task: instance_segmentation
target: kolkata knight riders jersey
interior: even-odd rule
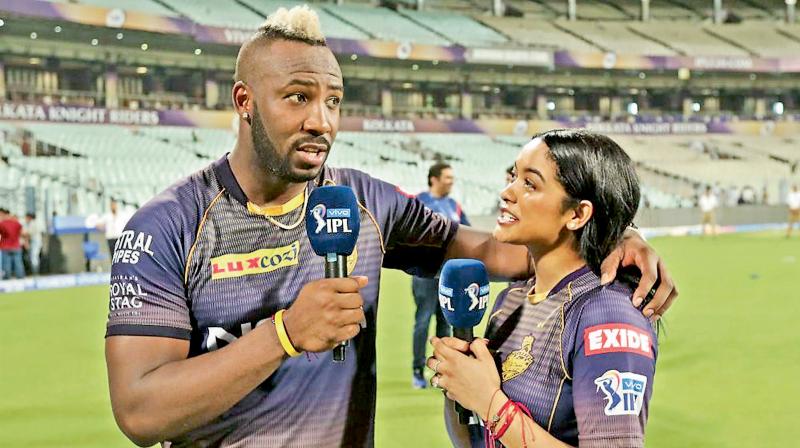
[[[530,294],[534,285],[533,279],[511,285],[498,296],[486,333],[491,348],[496,350],[501,371],[502,390],[513,400],[521,402],[527,406],[537,424],[565,443],[583,447],[640,447],[644,445],[644,432],[655,371],[657,340],[650,322],[629,302],[633,291],[617,282],[603,287],[594,273],[585,266],[564,278],[546,295]],[[483,446],[482,431],[471,431],[474,446]]]
[[[276,227],[265,215],[283,224],[297,223],[304,211],[302,195],[283,206],[262,210],[248,202],[225,157],[172,186],[142,207],[133,217],[115,247],[107,335],[156,336],[190,340],[190,358],[222,348],[264,322],[279,309],[289,308],[306,282],[324,278],[324,259],[313,253],[303,224],[289,230]],[[331,351],[288,359],[265,381],[225,413],[208,424],[165,442],[164,446],[246,446],[295,447],[372,446],[376,396],[375,333],[381,267],[398,268],[415,275],[434,276],[459,225],[431,212],[419,201],[403,193],[394,186],[355,170],[324,167],[317,179],[308,183],[306,195],[323,184],[350,185],[359,201],[361,228],[356,250],[348,260],[350,275],[368,276],[370,282],[361,292],[368,324],[347,348],[346,363],[332,363]]]

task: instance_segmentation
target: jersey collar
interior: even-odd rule
[[[294,203],[299,199],[299,203],[302,204],[303,196],[304,192],[292,199],[287,203],[282,206],[262,208],[249,203],[245,194],[233,173],[228,159],[229,153],[226,154],[213,163],[213,169],[216,176],[220,183],[236,201],[255,213],[262,214],[277,215],[284,214],[298,206]],[[326,176],[328,171],[327,166],[323,166],[319,174],[309,187],[309,193],[316,186],[320,186],[325,184]],[[251,206],[254,206],[257,210],[251,210]]]

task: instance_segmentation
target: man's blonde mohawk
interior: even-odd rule
[[[280,35],[284,35],[286,38],[324,43],[326,38],[322,32],[320,22],[317,13],[306,5],[300,5],[287,10],[285,7],[280,7],[277,11],[270,15],[261,28],[261,32],[273,32]]]

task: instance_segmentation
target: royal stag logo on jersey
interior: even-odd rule
[[[351,210],[347,208],[332,208],[328,209],[324,204],[319,204],[311,210],[311,214],[316,223],[315,234],[319,234],[324,229],[329,233],[353,233],[349,226],[349,219],[351,216]]]
[[[228,254],[211,259],[212,275],[213,280],[223,279],[271,272],[283,268],[299,264],[299,254],[300,244],[298,240],[286,246],[259,250],[243,254]]]
[[[135,276],[118,275],[111,278],[109,289],[109,312],[116,312],[128,309],[140,309],[143,305],[143,301],[149,296],[143,290],[138,278]]]
[[[471,301],[469,311],[472,311],[476,309],[484,309],[488,306],[489,289],[489,285],[485,285],[482,287],[476,283],[471,283],[465,290],[465,292]]]
[[[593,381],[597,387],[597,391],[603,393],[607,402],[604,410],[605,414],[610,416],[623,415],[639,415],[642,407],[647,380],[646,376],[641,375],[630,372],[620,372],[616,370],[609,370]]]

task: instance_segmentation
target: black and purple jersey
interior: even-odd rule
[[[277,311],[290,306],[306,282],[324,278],[324,259],[313,253],[303,224],[287,230],[270,223],[270,218],[290,227],[304,217],[303,194],[281,207],[264,210],[249,203],[233,174],[226,156],[156,196],[136,213],[117,242],[113,259],[107,336],[136,335],[176,338],[190,340],[190,357],[220,349],[268,320]],[[356,250],[347,260],[350,274],[369,277],[369,284],[361,292],[368,326],[350,343],[345,363],[332,363],[331,351],[288,359],[268,379],[221,416],[206,425],[169,441],[172,447],[193,446],[244,446],[297,447],[373,446],[376,389],[375,332],[381,266],[402,269],[414,275],[434,275],[443,261],[446,247],[457,231],[457,224],[429,211],[421,202],[398,191],[396,187],[354,170],[325,167],[316,180],[309,182],[306,194],[323,184],[350,185],[359,201],[361,228]]]
[[[502,389],[512,400],[521,402],[529,408],[536,423],[560,440],[573,446],[590,447],[640,447],[644,445],[644,432],[655,371],[657,342],[652,325],[630,302],[632,290],[616,282],[603,287],[594,273],[585,267],[565,277],[545,298],[529,294],[533,289],[533,279],[511,285],[498,296],[486,333],[490,347],[497,350],[501,367]],[[481,440],[473,440],[474,447]],[[474,438],[482,432],[475,431]]]

